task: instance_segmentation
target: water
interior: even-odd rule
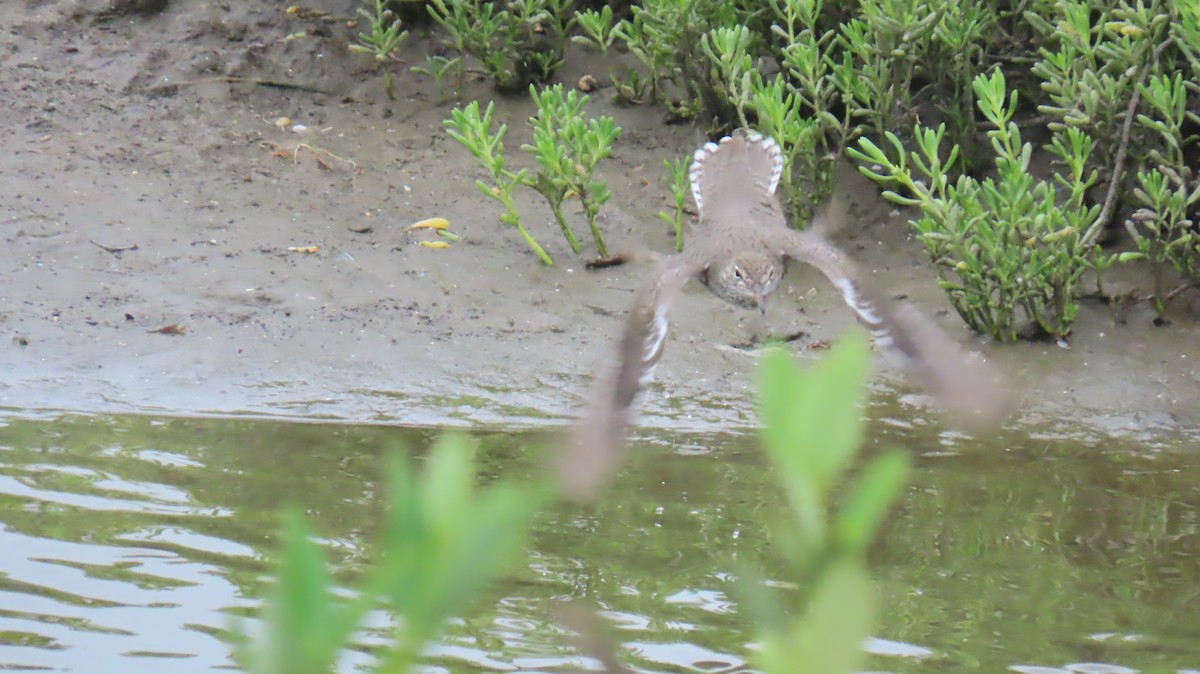
[[[281,505],[300,504],[308,514],[342,580],[356,576],[370,558],[379,521],[382,456],[404,446],[419,457],[432,439],[430,432],[412,429],[251,420],[62,415],[39,418],[8,417],[0,429],[0,669],[101,673],[202,672],[231,667],[228,631],[235,617],[251,615],[267,584]],[[906,445],[919,457],[914,480],[870,556],[884,606],[875,637],[866,644],[874,672],[1200,672],[1200,446],[1190,442],[1090,442],[1005,435],[980,444],[921,425],[877,423],[870,448]],[[582,665],[549,616],[554,598],[587,597],[601,606],[628,663],[645,672],[744,672],[754,633],[737,611],[728,586],[735,559],[779,572],[765,529],[781,515],[781,496],[750,436],[643,437],[630,465],[599,505],[557,507],[538,518],[528,559],[427,653],[434,671],[548,671]],[[537,470],[536,436],[498,433],[480,435],[482,476],[531,474]],[[346,656],[346,670],[367,662],[377,635]]]

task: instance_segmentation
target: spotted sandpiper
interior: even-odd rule
[[[691,190],[699,212],[699,221],[683,253],[661,260],[656,271],[639,290],[627,318],[614,363],[600,379],[592,401],[574,427],[569,451],[564,453],[565,482],[585,488],[589,475],[614,469],[624,444],[627,427],[634,419],[639,398],[652,379],[664,347],[672,298],[693,278],[699,278],[714,294],[736,305],[765,311],[766,297],[778,287],[790,259],[813,265],[827,276],[871,336],[877,349],[901,364],[966,426],[985,427],[997,425],[1011,410],[1008,399],[990,367],[968,358],[950,337],[911,308],[886,301],[867,285],[847,256],[824,236],[845,216],[836,205],[828,209],[804,232],[788,228],[776,191],[783,169],[782,151],[773,139],[754,132],[739,132],[715,142],[707,143],[695,152],[690,171]]]

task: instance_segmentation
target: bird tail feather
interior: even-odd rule
[[[703,212],[704,204],[719,190],[731,189],[731,182],[748,181],[767,198],[773,196],[781,179],[784,166],[782,152],[777,142],[772,138],[753,131],[739,131],[732,136],[726,136],[718,142],[708,142],[695,152],[689,174],[692,192],[698,208]]]

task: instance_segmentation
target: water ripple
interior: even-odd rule
[[[431,442],[428,430],[241,419],[63,416],[0,419],[0,668],[188,674],[231,666],[229,628],[234,618],[253,615],[266,582],[282,505],[302,505],[338,578],[357,577],[373,554],[379,525],[381,456],[400,443],[421,451]],[[913,481],[870,556],[883,607],[875,635],[864,644],[871,671],[1011,671],[1020,674],[1134,674],[1150,670],[1197,674],[1199,621],[1193,608],[1200,574],[1200,489],[1200,448],[1023,437],[970,438],[897,413],[876,424],[870,446],[905,445],[917,455]],[[542,514],[532,534],[530,558],[425,652],[430,671],[548,671],[599,666],[575,651],[552,616],[559,600],[597,606],[624,659],[640,672],[751,672],[757,634],[737,605],[734,574],[743,562],[758,566],[782,601],[801,600],[807,589],[777,555],[772,532],[785,522],[782,495],[751,434],[692,435],[647,431],[607,498],[591,506],[560,505]],[[535,471],[529,437],[498,433],[479,437],[483,474]],[[373,612],[356,645],[341,657],[341,672],[369,667],[398,622],[385,612]]]

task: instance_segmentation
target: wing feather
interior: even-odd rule
[[[614,361],[607,366],[598,381],[588,406],[570,430],[570,437],[558,457],[558,473],[568,495],[586,499],[615,472],[620,464],[628,428],[634,421],[644,393],[651,382],[663,352],[669,325],[668,317],[671,301],[687,282],[699,273],[701,267],[680,257],[660,266],[652,278],[641,287],[628,314]]]
[[[992,428],[1000,424],[1012,411],[1012,401],[998,374],[983,361],[969,358],[954,340],[932,322],[907,305],[895,304],[885,299],[866,283],[844,253],[821,235],[810,231],[788,232],[783,255],[810,264],[822,271],[842,294],[844,300],[873,339],[878,349],[890,359],[905,367],[923,388],[936,397],[960,425],[978,430]]]

